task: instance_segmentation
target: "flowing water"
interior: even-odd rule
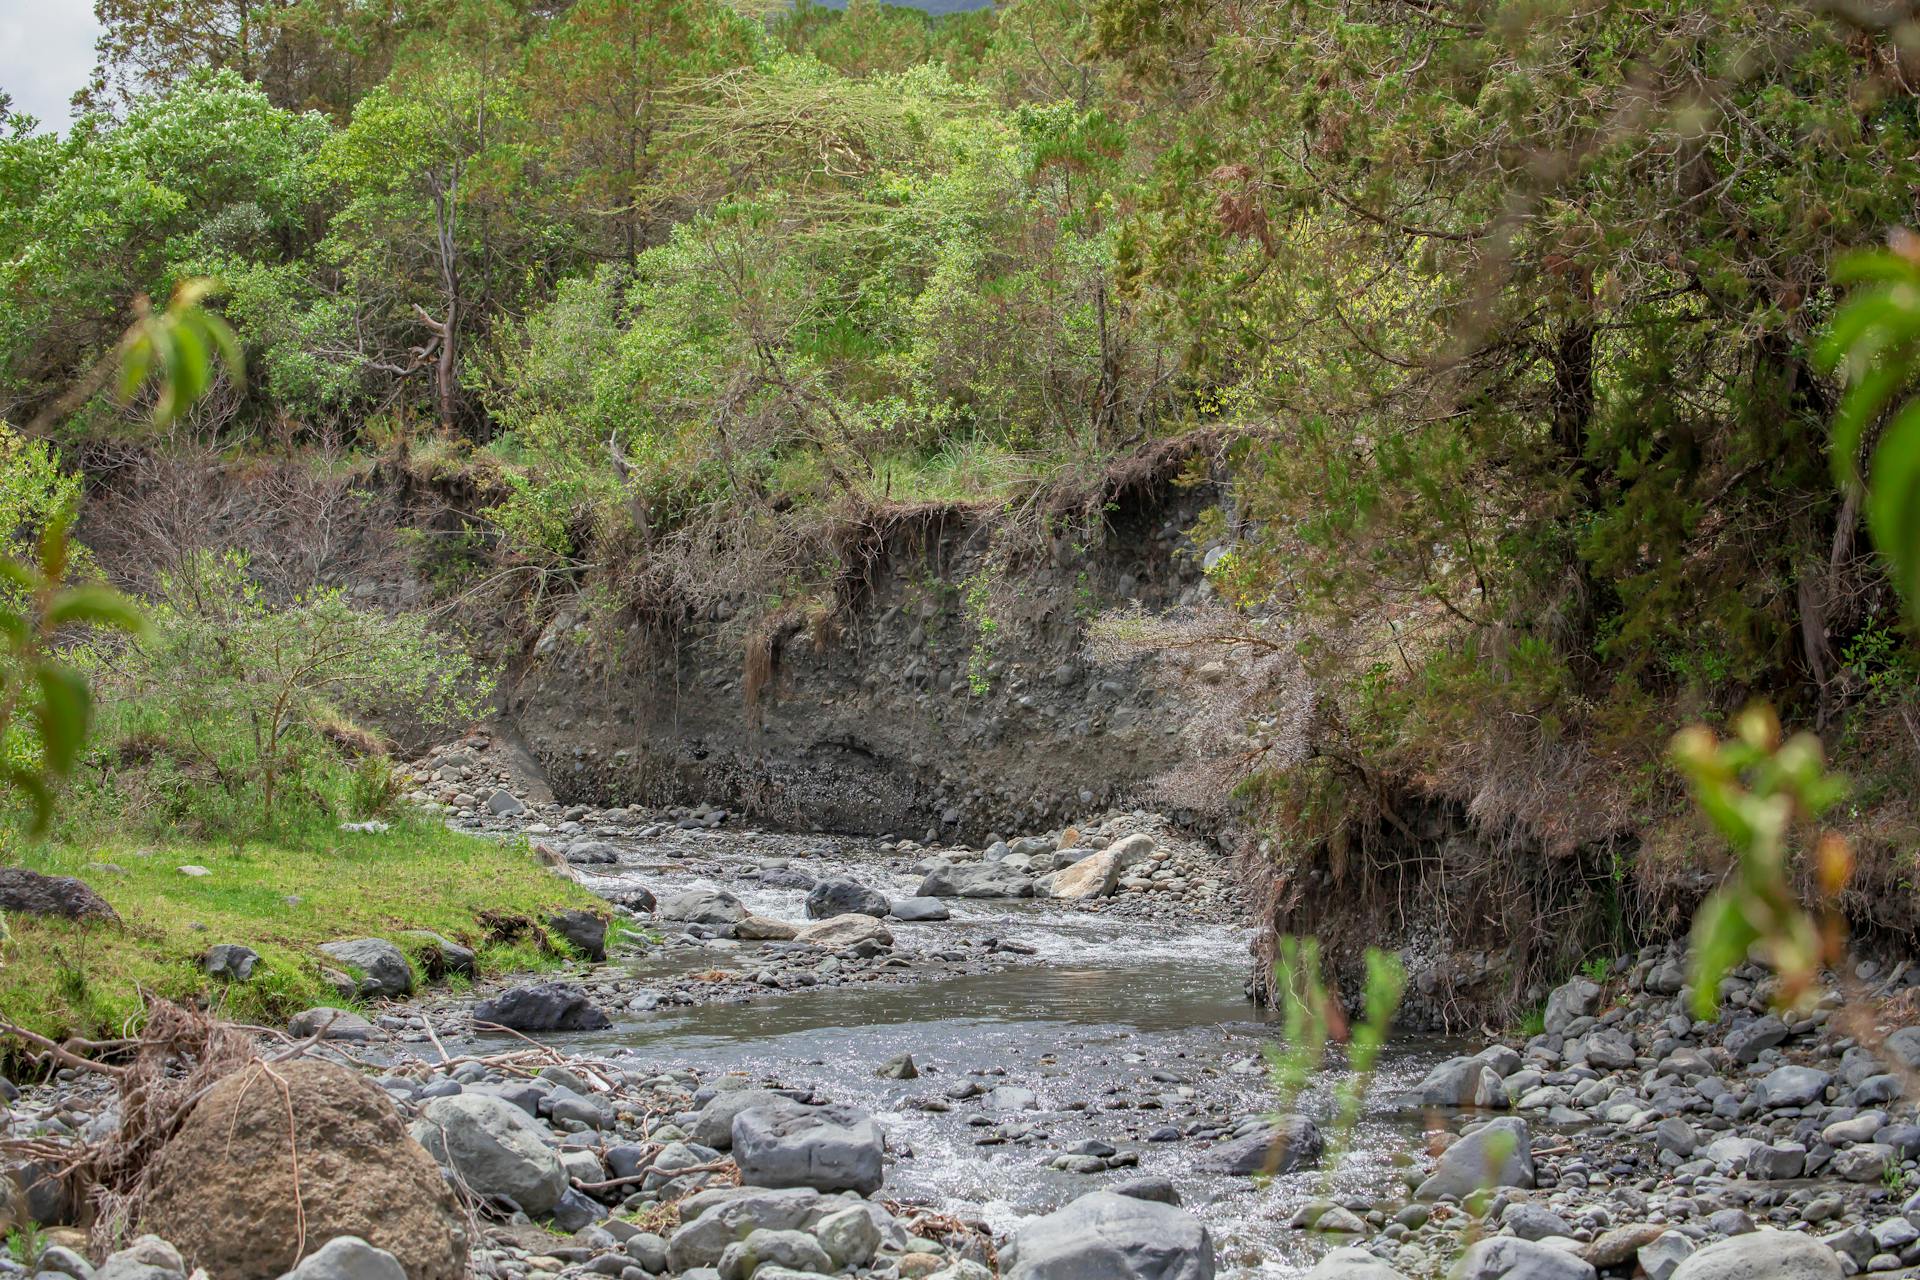
[[[1305,1234],[1285,1227],[1291,1212],[1314,1194],[1366,1195],[1397,1180],[1396,1159],[1417,1145],[1417,1133],[1401,1118],[1371,1108],[1331,1182],[1318,1171],[1268,1181],[1203,1173],[1197,1166],[1205,1142],[1144,1140],[1153,1130],[1202,1118],[1226,1125],[1273,1108],[1262,1057],[1279,1033],[1242,994],[1250,933],[1241,927],[1176,920],[1125,920],[1042,901],[958,900],[951,921],[890,925],[901,948],[933,952],[968,934],[995,936],[1033,949],[1010,970],[938,977],[908,985],[821,986],[755,1000],[620,1016],[613,1030],[570,1037],[559,1047],[708,1072],[747,1072],[869,1108],[883,1121],[899,1157],[888,1171],[888,1194],[983,1218],[999,1233],[1103,1183],[1144,1175],[1165,1175],[1213,1230],[1228,1274],[1291,1275],[1312,1261]],[[701,882],[729,887],[757,914],[803,922],[804,890],[760,888],[742,875],[772,858],[804,853],[791,864],[816,876],[843,874],[897,896],[911,893],[917,878],[877,849],[846,841],[793,843],[794,837],[674,833],[667,843],[627,847],[621,863],[588,882],[603,891],[640,883],[661,894]],[[1013,1141],[996,1141],[977,1100],[930,1112],[909,1104],[970,1080],[1033,1090],[1040,1108],[1012,1118],[1032,1131]],[[668,977],[738,959],[753,943],[660,947],[636,963],[639,974]],[[1083,1176],[1050,1170],[1046,1162],[1084,1138],[1138,1154],[1139,1167]],[[1373,1093],[1378,1098],[1414,1080],[1445,1052],[1436,1044],[1407,1044],[1388,1054]],[[911,1053],[924,1075],[908,1082],[882,1079],[875,1068],[902,1051]],[[1324,1119],[1338,1073],[1325,1072],[1301,1105]]]

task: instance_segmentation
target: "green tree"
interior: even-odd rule
[[[463,420],[462,359],[467,338],[484,334],[497,307],[517,299],[529,276],[543,275],[546,226],[525,197],[525,101],[515,85],[515,18],[506,6],[479,0],[458,33],[420,45],[404,54],[395,76],[361,100],[346,128],[329,140],[318,164],[342,195],[320,255],[340,271],[357,307],[356,325],[367,337],[355,359],[364,366],[398,381],[425,372],[431,384],[430,405],[442,426],[451,430]]]
[[[594,239],[608,244],[607,255],[631,261],[659,232],[659,208],[667,202],[685,202],[681,189],[687,178],[675,162],[687,159],[686,139],[669,129],[676,102],[699,91],[697,80],[748,62],[756,44],[751,29],[734,10],[713,0],[580,0],[533,46],[526,75],[531,112],[554,147],[547,160],[566,187],[559,197]]]
[[[120,703],[122,718],[165,740],[185,744],[233,793],[257,787],[260,804],[271,821],[288,779],[308,776],[316,756],[331,750],[323,734],[357,716],[392,715],[421,726],[446,727],[478,716],[490,687],[465,653],[432,631],[423,613],[388,614],[356,607],[338,589],[320,589],[285,602],[267,600],[239,554],[200,554],[181,572],[164,576],[145,636],[123,651],[99,655],[100,684]]]

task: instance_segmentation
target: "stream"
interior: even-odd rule
[[[548,1037],[554,1047],[663,1069],[681,1067],[774,1080],[872,1110],[887,1128],[893,1153],[885,1194],[987,1221],[998,1234],[1102,1184],[1145,1176],[1167,1177],[1214,1233],[1225,1275],[1298,1275],[1324,1247],[1286,1224],[1293,1211],[1315,1194],[1369,1201],[1399,1176],[1396,1158],[1418,1146],[1417,1122],[1369,1108],[1332,1180],[1315,1170],[1265,1181],[1205,1172],[1206,1134],[1273,1109],[1263,1056],[1281,1037],[1243,993],[1250,931],[1183,917],[1177,904],[1149,918],[1123,918],[1046,900],[954,899],[948,922],[888,923],[902,953],[937,952],[971,936],[1016,944],[1011,967],[984,973],[938,974],[895,985],[819,985],[753,1000],[615,1013],[611,1030]],[[754,877],[762,866],[787,866],[816,877],[846,876],[895,896],[910,896],[920,878],[880,845],[833,837],[673,830],[649,842],[612,837],[620,863],[579,869],[588,886],[611,897],[639,885],[661,896],[699,884],[729,888],[757,915],[805,922],[805,889],[763,887]],[[722,964],[738,968],[759,944],[720,939],[694,945],[675,937],[627,964],[635,979],[667,981]],[[1440,1043],[1406,1042],[1390,1049],[1371,1094],[1380,1099],[1413,1082],[1450,1051]],[[1085,1175],[1051,1170],[1047,1162],[1088,1139],[1137,1156],[1138,1166]],[[970,1084],[1031,1090],[1034,1110],[988,1112],[978,1099],[947,1099],[949,1089]],[[1301,1106],[1324,1123],[1342,1072],[1323,1071]],[[910,1053],[922,1075],[909,1081],[881,1078],[876,1068],[900,1053]]]

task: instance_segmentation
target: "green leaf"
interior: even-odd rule
[[[91,708],[91,696],[85,680],[78,672],[52,664],[43,664],[34,672],[41,696],[34,714],[40,730],[46,769],[54,777],[65,777],[72,771],[86,738]]]
[[[1745,959],[1749,946],[1759,937],[1758,931],[1748,918],[1740,899],[1729,889],[1721,889],[1710,895],[1695,917],[1690,949],[1690,978],[1693,1012],[1698,1020],[1711,1020],[1719,1015],[1718,982],[1735,966]]]
[[[52,792],[43,779],[30,770],[17,766],[7,766],[0,777],[13,787],[26,794],[32,809],[28,831],[31,836],[37,837],[44,834],[51,821],[54,811],[54,800]]]
[[[146,619],[126,597],[108,587],[87,586],[66,590],[57,595],[48,611],[47,620],[50,626],[83,625],[110,627],[138,635],[146,631]]]

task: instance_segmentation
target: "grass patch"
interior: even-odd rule
[[[553,966],[557,962],[530,944],[490,945],[476,916],[487,909],[543,918],[557,907],[602,905],[599,899],[540,864],[521,840],[510,844],[455,833],[427,820],[402,820],[386,833],[364,834],[311,828],[252,839],[212,842],[73,836],[16,850],[19,864],[47,874],[78,876],[94,887],[122,915],[124,927],[8,916],[11,937],[0,953],[0,1010],[20,1025],[49,1036],[116,1034],[143,1009],[142,992],[214,1005],[236,1021],[275,1022],[311,1005],[349,1005],[323,977],[319,943],[361,936],[386,936],[413,954],[421,948],[398,934],[407,929],[431,930],[476,950],[482,974]],[[262,956],[251,982],[231,985],[205,976],[200,958],[217,943],[244,943]],[[213,874],[195,878],[178,871],[180,865],[203,865]],[[425,981],[416,953],[416,982]]]

